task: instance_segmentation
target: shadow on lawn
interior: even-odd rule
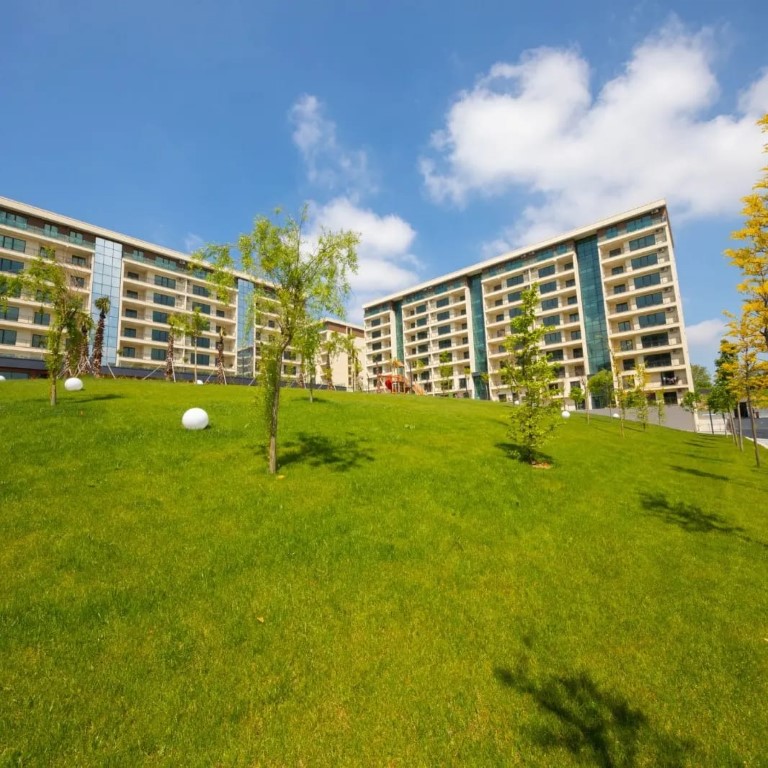
[[[689,474],[700,478],[713,479],[725,481],[729,481],[731,479],[724,475],[712,473],[692,468],[688,468],[677,465],[670,465],[670,468],[675,471]]]
[[[507,455],[507,457],[515,460],[519,462],[530,466],[530,462],[524,459],[525,452],[523,447],[518,444],[510,442],[500,442],[495,444],[495,447]],[[535,452],[534,461],[538,464],[547,464],[551,465],[555,462],[552,456],[539,452]]]
[[[528,674],[524,664],[515,671],[505,668],[494,668],[494,675],[500,683],[528,697],[544,717],[543,721],[532,728],[532,741],[546,750],[565,749],[581,763],[608,768],[632,768],[639,764],[672,767],[683,766],[694,750],[693,742],[677,740],[654,729],[646,716],[618,694],[600,689],[587,673],[564,675],[551,675],[541,681]]]
[[[104,401],[118,399],[125,399],[124,395],[111,393],[109,394],[104,394],[81,397],[71,399],[67,398],[61,401],[74,405],[87,402]]]
[[[363,445],[364,441],[354,437],[341,438],[337,439],[317,434],[302,433],[298,435],[296,440],[285,443],[286,452],[281,456],[279,462],[281,466],[304,462],[311,466],[328,466],[338,471],[345,471],[358,467],[363,462],[369,462],[374,460],[373,456]]]
[[[764,548],[768,548],[768,544],[747,536],[743,528],[729,524],[724,518],[714,513],[704,512],[699,506],[680,501],[675,503],[670,502],[663,493],[641,494],[641,502],[644,509],[650,514],[670,524],[676,525],[684,531],[695,533],[715,533],[732,535],[748,543],[755,544]]]

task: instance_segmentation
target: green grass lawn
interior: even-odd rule
[[[83,393],[63,393],[58,408],[48,407],[46,381],[0,383],[0,765],[49,766],[473,766],[768,766],[768,474],[722,439],[630,425],[623,440],[611,420],[571,418],[547,447],[553,466],[548,471],[520,464],[509,455],[504,405],[428,398],[322,393],[313,405],[302,391],[286,390],[281,419],[280,478],[267,476],[253,388],[87,379]],[[181,414],[192,405],[207,408],[212,427],[200,433],[181,429]]]

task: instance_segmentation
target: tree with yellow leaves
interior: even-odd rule
[[[725,252],[732,264],[740,270],[743,278],[737,289],[745,296],[741,314],[749,320],[745,327],[755,334],[754,342],[759,352],[768,353],[768,166],[763,168],[764,176],[753,187],[753,193],[743,198],[744,206],[742,211],[746,220],[743,228],[733,233],[731,238],[744,244],[740,248],[729,249]],[[768,135],[768,113],[757,122]],[[764,147],[764,152],[768,153],[768,143]]]

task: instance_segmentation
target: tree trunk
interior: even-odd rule
[[[50,397],[50,406],[57,406],[57,376],[51,374]]]
[[[744,449],[743,444],[743,424],[742,420],[740,404],[737,405],[738,413],[738,424],[739,428],[738,435],[738,443],[739,449],[743,452]]]
[[[276,370],[274,386],[273,399],[270,415],[269,436],[269,473],[274,475],[277,471],[277,440],[279,409],[280,387],[280,366],[279,364]],[[280,364],[282,359],[282,354],[280,357]]]
[[[94,343],[93,347],[91,364],[93,369],[93,375],[97,378],[101,378],[101,370],[103,354],[103,346],[106,314],[102,311],[100,311]]]
[[[753,407],[752,409],[751,393],[749,389],[747,389],[747,405],[749,413],[750,423],[756,463],[756,467],[760,468],[760,457],[758,440],[756,432],[756,427]]]
[[[197,374],[198,367],[197,344],[197,336],[193,337],[194,361],[194,369],[193,367],[194,375],[194,379],[193,383],[197,384],[198,377]]]
[[[166,354],[165,379],[166,381],[170,381],[173,376],[174,339],[170,334],[169,336]]]

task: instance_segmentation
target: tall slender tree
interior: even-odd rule
[[[511,436],[519,446],[522,458],[534,464],[540,448],[560,422],[560,403],[553,396],[550,386],[555,380],[555,367],[541,347],[545,331],[544,327],[537,324],[535,314],[539,301],[538,284],[522,291],[522,303],[520,315],[512,319],[510,327],[511,335],[507,337],[505,344],[509,357],[505,370],[504,378],[511,388],[519,394],[520,402],[510,410]]]
[[[188,319],[186,315],[182,313],[172,313],[167,320],[169,328],[167,341],[165,361],[165,377],[166,381],[175,380],[174,360],[175,350],[175,340],[188,332]]]
[[[198,341],[202,333],[210,329],[210,322],[204,317],[199,308],[195,308],[193,312],[187,315],[187,321],[186,332],[191,338],[194,350],[193,355],[193,370],[194,382],[196,383],[198,379]]]
[[[91,366],[93,371],[93,375],[98,378],[101,374],[106,318],[110,311],[111,307],[110,297],[104,296],[98,298],[94,303],[99,312],[91,359]]]
[[[328,314],[344,319],[345,301],[350,289],[349,276],[357,270],[357,247],[360,237],[355,233],[346,231],[334,232],[323,230],[311,237],[307,237],[308,213],[306,206],[298,217],[283,217],[278,209],[275,221],[263,216],[256,217],[252,231],[239,237],[238,244],[242,267],[256,282],[252,310],[254,320],[259,323],[267,315],[274,324],[274,332],[262,339],[260,371],[270,474],[277,471],[280,392],[283,356],[297,341],[306,327]],[[221,262],[232,259],[229,245],[207,247]]]
[[[222,384],[226,384],[226,379],[224,365],[224,353],[225,345],[224,338],[225,334],[222,328],[219,332],[216,342],[216,359],[217,383]]]

